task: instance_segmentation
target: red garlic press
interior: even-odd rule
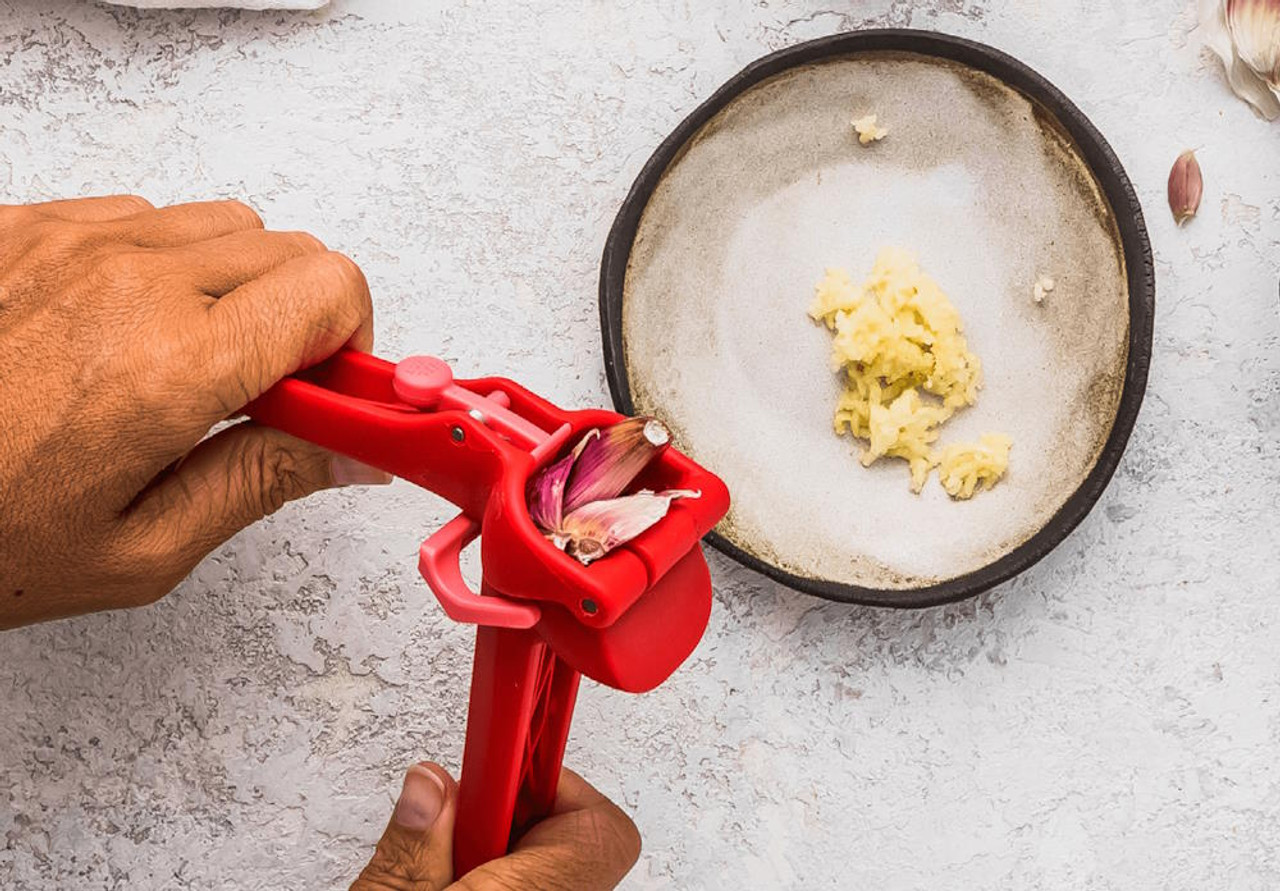
[[[446,498],[461,512],[421,544],[419,571],[451,619],[478,625],[455,832],[454,860],[456,876],[505,853],[523,831],[551,811],[581,674],[624,692],[644,692],[663,682],[693,650],[707,626],[712,594],[709,572],[698,542],[728,510],[729,492],[721,480],[674,449],[668,449],[636,480],[636,488],[700,490],[702,496],[674,501],[666,517],[638,537],[586,567],[551,545],[532,523],[525,497],[527,479],[590,429],[617,423],[621,415],[603,410],[564,411],[506,378],[455,380],[447,363],[432,357],[411,357],[397,364],[347,349],[321,364],[283,380],[245,409],[252,419],[389,472]],[[460,573],[459,552],[479,536],[483,577],[478,592],[470,589]]]

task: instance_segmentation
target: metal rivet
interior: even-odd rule
[[[450,431],[450,435],[454,442],[460,443],[464,441],[465,437],[465,431],[459,426],[453,426]]]
[[[584,613],[588,615],[593,615],[597,612],[598,608],[597,604],[592,599],[585,599],[581,601],[581,608]]]
[[[485,423],[485,415],[478,409],[474,409],[469,410],[468,415],[474,420],[480,423]]]

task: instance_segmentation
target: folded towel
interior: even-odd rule
[[[277,9],[286,10],[313,10],[326,6],[330,0],[105,0],[105,2],[120,6],[155,9],[231,8],[257,10]]]

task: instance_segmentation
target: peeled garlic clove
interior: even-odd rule
[[[639,417],[626,420],[599,431],[599,435],[586,443],[575,463],[564,493],[563,512],[565,516],[591,502],[614,498],[620,495],[650,462],[670,444],[670,433],[663,423],[653,418]]]
[[[680,498],[697,498],[701,493],[695,490],[672,490],[656,493],[646,490],[631,495],[592,502],[584,505],[566,516],[559,531],[565,551],[585,565],[608,554],[613,549],[633,539],[651,527],[667,514],[671,501]]]
[[[1273,120],[1280,116],[1280,0],[1200,0],[1200,25],[1206,43],[1222,60],[1232,89],[1266,119]]]
[[[1196,215],[1202,198],[1203,186],[1201,170],[1193,151],[1187,150],[1180,155],[1171,170],[1168,182],[1168,201],[1177,224],[1181,225]]]

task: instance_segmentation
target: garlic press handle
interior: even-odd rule
[[[503,856],[530,826],[549,814],[554,805],[559,776],[580,678],[579,673],[560,660],[535,630],[478,627],[465,742],[454,834],[454,873],[459,878],[481,864]]]
[[[480,535],[481,525],[464,514],[460,514],[427,539],[421,546],[419,554],[419,571],[449,617],[458,622],[506,628],[532,628],[542,616],[537,604],[517,602],[503,597],[473,591],[461,576],[460,552]]]

